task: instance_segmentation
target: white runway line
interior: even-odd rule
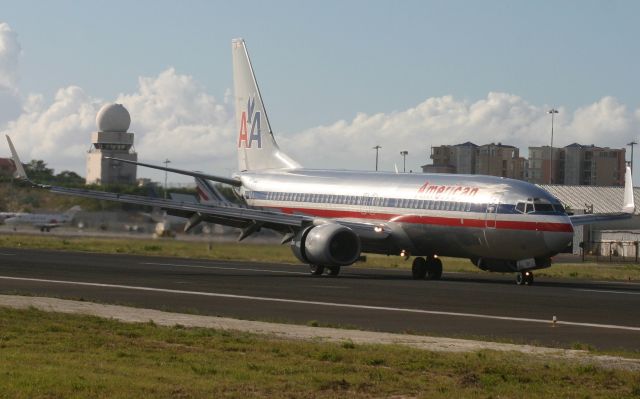
[[[241,268],[222,266],[210,266],[198,265],[180,264],[166,263],[146,262],[142,262],[139,264],[145,265],[149,265],[168,266],[177,267],[210,269],[225,270],[242,271],[263,272],[274,273],[287,274],[306,275],[310,274],[307,272],[298,272],[278,270],[259,269],[249,268]]]
[[[591,292],[602,293],[613,294],[634,295],[640,295],[640,292],[632,292],[622,291],[608,290],[588,289],[572,289],[575,291]]]
[[[287,303],[331,307],[397,312],[418,314],[435,315],[489,319],[495,320],[540,323],[551,325],[551,317],[548,319],[542,319],[526,318],[455,312],[437,311],[417,309],[376,306],[326,302],[266,297],[205,292],[180,290],[135,286],[72,281],[42,279],[34,278],[26,278],[6,276],[0,276],[0,279],[19,281],[42,282],[47,283],[73,285],[108,288],[116,288],[142,291],[192,295],[257,301]],[[636,331],[640,331],[640,327],[616,325],[562,321],[557,321],[556,325],[562,325]]]

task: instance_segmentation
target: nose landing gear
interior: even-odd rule
[[[519,285],[532,285],[534,280],[533,272],[529,271],[525,271],[518,273],[516,276],[516,284]]]

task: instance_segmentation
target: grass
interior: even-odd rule
[[[200,328],[161,327],[152,323],[128,324],[95,317],[42,312],[34,309],[20,310],[0,308],[0,397],[22,398],[147,397],[167,398],[228,397],[458,397],[522,397],[611,398],[640,397],[640,378],[637,373],[623,370],[607,370],[594,366],[518,354],[486,351],[461,354],[437,353],[390,345],[361,345],[348,341],[341,343],[321,343],[283,340],[257,335]]]
[[[51,235],[34,235],[6,234],[0,236],[0,247],[9,248],[26,248],[143,255],[164,256],[198,259],[207,259],[299,264],[300,263],[293,255],[288,245],[215,242],[211,243],[183,241],[168,239],[159,240],[149,239],[131,239],[80,237],[58,237]],[[560,278],[629,281],[640,281],[640,265],[636,264],[594,263],[586,262],[584,263],[558,263],[549,268],[536,271],[536,276]],[[357,263],[355,267],[393,268],[410,270],[411,262],[399,256],[367,255],[367,263]],[[468,259],[443,258],[445,272],[486,273],[478,269]]]

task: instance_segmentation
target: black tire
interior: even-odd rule
[[[427,273],[427,262],[424,258],[420,257],[416,257],[413,262],[412,267],[412,275],[413,279],[424,279]]]
[[[529,272],[525,277],[525,284],[528,285],[533,285],[534,280],[534,276],[533,273]]]
[[[516,284],[519,285],[524,285],[525,283],[526,277],[524,273],[517,273],[516,278]]]
[[[340,272],[341,269],[340,266],[331,266],[333,267],[328,267],[327,274],[330,276],[338,276]]]
[[[442,273],[443,269],[442,262],[439,258],[430,258],[427,262],[427,279],[432,280],[438,280],[442,277]]]
[[[314,264],[308,266],[310,266],[310,271],[311,275],[313,275],[318,276],[323,274],[325,268],[321,265],[312,265]]]

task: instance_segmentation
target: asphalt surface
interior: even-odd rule
[[[255,320],[308,324],[314,321],[319,324],[380,331],[412,333],[569,347],[577,343],[590,345],[599,349],[619,349],[640,351],[640,284],[551,279],[537,278],[534,286],[516,286],[512,275],[445,273],[441,281],[416,281],[411,279],[409,271],[344,268],[339,277],[311,277],[304,266],[240,262],[194,260],[171,258],[97,254],[0,248],[0,294],[19,293],[96,301],[162,310],[203,314]],[[551,323],[555,315],[558,323]]]

